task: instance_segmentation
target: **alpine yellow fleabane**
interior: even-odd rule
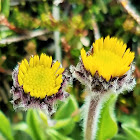
[[[29,63],[28,62],[26,59],[23,60],[19,66],[18,77],[18,81],[20,86],[23,86],[23,89],[25,93],[29,93],[30,95],[30,96],[42,99],[46,97],[44,96],[50,96],[57,93],[60,87],[63,80],[62,78],[62,74],[64,70],[64,68],[60,68],[60,64],[57,60],[55,63],[52,63],[52,57],[50,57],[45,54],[41,54],[40,59],[38,55],[31,57]]]
[[[105,39],[102,38],[95,41],[95,43],[93,43],[93,53],[86,55],[86,52],[83,48],[81,51],[81,56],[85,69],[88,71],[94,76],[94,75],[97,71],[100,77],[101,76],[108,81],[109,81],[111,77],[120,77],[124,75],[130,68],[130,65],[134,58],[134,53],[129,50],[131,49],[126,49],[127,45],[125,44],[121,41],[114,37],[110,38],[108,35]]]

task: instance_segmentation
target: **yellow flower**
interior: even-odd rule
[[[56,109],[56,104],[58,100],[64,101],[69,95],[66,91],[66,88],[69,83],[71,83],[72,78],[71,77],[68,71],[69,70],[64,70],[58,61],[54,61],[53,62],[52,57],[50,57],[45,54],[41,54],[41,56],[36,55],[31,57],[29,61],[29,62],[25,59],[14,69],[12,73],[13,85],[11,89],[12,98],[13,100],[11,101],[15,110],[27,110],[30,108],[37,108],[45,110],[50,114],[54,113]]]
[[[88,56],[83,48],[81,51],[81,55],[82,61],[86,70],[88,71],[94,76],[97,71],[99,75],[100,76],[102,76],[107,81],[111,80],[109,79],[115,77],[119,77],[123,76],[130,68],[130,65],[134,58],[134,53],[129,50],[131,49],[126,49],[127,45],[125,44],[121,41],[114,37],[110,38],[108,35],[105,39],[102,38],[95,41],[95,43],[93,43],[93,52],[91,52]]]
[[[60,64],[57,60],[54,64],[52,61],[52,57],[50,57],[45,54],[41,54],[40,59],[38,55],[31,57],[29,63],[28,62],[26,59],[23,60],[19,66],[18,73],[18,82],[20,86],[23,86],[24,93],[30,94],[31,97],[39,98],[42,99],[46,97],[47,96],[51,96],[59,91],[59,87],[60,88],[63,81],[62,76],[62,74],[64,70],[64,68],[60,68]]]

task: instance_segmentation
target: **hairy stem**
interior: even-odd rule
[[[85,139],[87,140],[91,140],[92,138],[92,128],[93,130],[92,126],[93,128],[94,117],[92,116],[95,116],[95,110],[98,103],[98,101],[95,102],[92,98],[90,101],[88,116],[87,119],[86,129],[85,134]]]
[[[89,96],[87,101],[85,102],[88,102],[86,106],[85,105],[85,110],[87,111],[86,115],[84,119],[85,124],[83,125],[85,125],[84,130],[85,136],[84,134],[85,140],[95,140],[96,132],[97,132],[98,122],[99,117],[101,112],[102,106],[109,98],[110,96],[110,94],[106,94],[106,95],[95,96],[93,97]]]

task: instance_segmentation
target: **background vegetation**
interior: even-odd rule
[[[86,93],[82,90],[85,88],[76,81],[74,81],[74,87],[68,89],[72,96],[64,103],[58,102],[58,111],[50,117],[54,120],[50,120],[43,111],[30,110],[26,112],[18,111],[19,112],[14,111],[11,102],[12,98],[10,93],[10,89],[12,85],[12,80],[11,73],[17,64],[19,62],[24,58],[28,59],[31,55],[45,53],[53,56],[54,59],[59,59],[65,68],[69,67],[70,64],[76,65],[78,61],[80,53],[80,49],[84,47],[88,50],[94,41],[95,40],[101,37],[111,36],[115,36],[123,40],[135,53],[136,68],[134,74],[137,80],[137,84],[133,91],[122,94],[117,101],[115,109],[116,118],[118,123],[118,134],[111,140],[139,140],[140,136],[140,18],[138,13],[140,13],[140,1],[134,0],[129,1],[125,0],[121,1],[113,0],[45,0],[0,0],[0,111],[0,139],[3,140],[68,140],[82,140],[82,131],[80,117],[80,108],[83,104]]]

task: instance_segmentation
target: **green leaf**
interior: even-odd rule
[[[13,129],[16,130],[18,130],[23,131],[28,133],[29,131],[28,130],[28,126],[25,122],[21,122],[15,125],[13,125]]]
[[[39,120],[39,118],[36,111],[34,110],[28,110],[27,114],[27,118],[25,119],[27,119],[27,123],[29,128],[29,132],[33,140],[44,140],[43,131],[42,129],[41,131],[41,126]]]
[[[47,135],[49,135],[50,139],[51,140],[74,140],[70,138],[65,136],[62,134],[53,129],[48,129],[47,131]]]
[[[55,114],[54,119],[58,120],[59,119],[64,119],[68,118],[72,116],[72,112],[73,114],[77,109],[78,111],[78,104],[74,96],[72,95],[71,94],[68,100],[69,101],[64,102],[61,106],[57,111]],[[74,117],[74,121],[79,121],[79,115],[77,115]]]
[[[40,117],[45,125],[48,126],[48,120],[47,116],[44,112],[40,110],[39,113]]]
[[[0,111],[0,132],[6,139],[7,140],[14,140],[13,135],[12,137],[12,132],[10,122],[9,121],[4,114]]]
[[[123,124],[122,127],[125,132],[130,139],[133,140],[139,140],[140,138],[140,128],[134,127],[130,125],[127,124]]]
[[[58,120],[56,124],[54,124],[56,125],[52,127],[56,130],[57,130],[63,134],[66,135],[70,134],[73,130],[74,129],[75,123],[72,118],[67,118],[69,119]]]
[[[121,135],[117,135],[111,140],[129,140],[128,137]]]
[[[99,122],[98,125],[97,135],[96,140],[104,140],[112,138],[117,132],[118,128],[117,129],[117,124],[114,117],[113,110],[114,105],[116,101],[117,96],[115,94],[111,94],[110,98],[105,102],[102,108],[99,120],[97,121]]]
[[[82,126],[81,128],[79,123],[78,121],[75,125],[75,126],[73,130],[70,135],[70,137],[74,139],[75,140],[83,140],[83,136],[82,131],[83,133]]]
[[[75,57],[79,57],[80,53],[79,49],[75,48],[71,50],[71,55]]]
[[[100,0],[96,1],[99,3],[97,4],[101,6],[99,6],[104,14],[107,14],[108,13],[108,9],[106,5],[105,1]]]
[[[0,140],[6,140],[1,133],[0,134]]]
[[[0,12],[3,13],[7,18],[9,16],[10,8],[10,0],[2,0],[0,7],[1,7]]]

